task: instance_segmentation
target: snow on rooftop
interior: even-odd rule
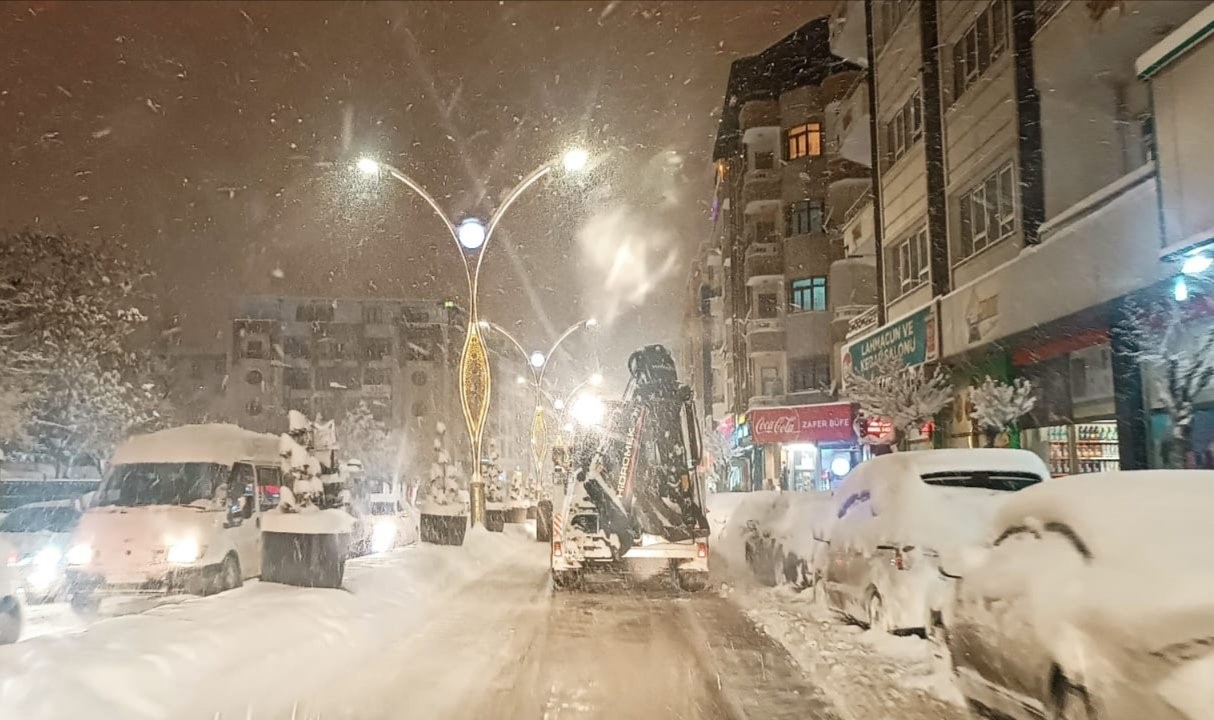
[[[229,465],[241,460],[256,460],[269,461],[278,459],[279,436],[246,430],[234,424],[212,424],[187,425],[143,435],[133,436],[119,446],[111,460],[111,464],[208,462]]]
[[[1135,70],[1139,78],[1148,78],[1208,37],[1214,30],[1214,4],[1210,4],[1137,58],[1135,65]]]

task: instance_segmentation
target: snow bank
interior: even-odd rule
[[[102,620],[82,633],[60,637],[44,636],[0,649],[0,717],[33,720],[79,717],[94,720],[285,717],[298,697],[315,693],[334,677],[343,677],[368,662],[367,648],[382,647],[385,639],[420,631],[447,600],[496,569],[544,567],[546,549],[520,533],[509,532],[487,539],[471,531],[465,548],[422,546],[349,562],[344,590],[305,589],[259,582],[209,598],[194,598],[139,614]]]
[[[952,681],[947,659],[936,652],[931,644],[918,637],[900,637],[877,631],[863,631],[858,627],[840,623],[826,608],[812,602],[806,594],[797,594],[786,588],[747,590],[726,587],[727,596],[742,608],[755,624],[784,647],[833,704],[839,717],[869,720],[968,720],[969,716],[963,708],[963,698]]]
[[[262,528],[263,532],[313,534],[345,534],[352,533],[356,520],[342,509],[317,510],[313,505],[298,512],[284,512],[277,508],[262,514]]]
[[[807,492],[756,491],[750,492],[712,494],[708,499],[708,517],[712,536],[710,543],[715,560],[719,561],[727,575],[746,574],[745,548],[747,539],[756,533],[774,540],[786,553],[793,552],[803,559],[812,558],[822,545],[815,537],[826,539],[829,529],[833,496],[827,493]]]
[[[111,465],[139,463],[174,463],[203,462],[230,465],[237,461],[254,459],[278,462],[278,436],[249,431],[232,424],[210,424],[187,425],[143,435],[133,436],[119,446],[110,461]]]

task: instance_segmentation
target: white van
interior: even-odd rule
[[[955,552],[969,545],[983,542],[988,524],[1008,494],[1041,482],[1051,476],[1040,456],[1022,449],[939,449],[895,453],[872,458],[855,467],[835,492],[835,508],[823,573],[826,602],[832,609],[870,627],[895,632],[932,630],[940,579],[939,570],[940,554]]]
[[[251,432],[230,424],[187,425],[128,439],[116,450],[93,504],[82,516],[66,552],[68,592],[74,609],[92,610],[102,594],[187,592],[206,595],[239,586],[243,580],[261,574],[261,511],[274,507],[282,479],[278,436]]]

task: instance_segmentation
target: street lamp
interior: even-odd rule
[[[470,441],[472,454],[472,478],[469,484],[471,526],[483,525],[485,516],[485,486],[480,471],[482,435],[490,401],[491,373],[478,319],[478,284],[485,249],[501,219],[522,193],[559,167],[575,172],[586,167],[590,157],[585,151],[575,149],[566,152],[562,158],[544,163],[520,180],[486,222],[474,217],[468,217],[455,224],[420,183],[393,166],[367,157],[359,158],[354,166],[362,173],[377,176],[386,173],[402,183],[424,200],[444,224],[456,245],[464,262],[469,298],[467,330],[459,368],[459,386],[462,409]]]
[[[559,336],[546,353],[538,350],[528,352],[514,336],[498,324],[485,320],[478,321],[482,330],[494,330],[508,339],[524,358],[532,373],[532,383],[536,392],[535,409],[531,431],[533,473],[538,481],[542,475],[544,457],[547,451],[546,442],[546,427],[543,408],[542,396],[545,392],[542,386],[544,376],[548,366],[561,344],[576,331],[582,328],[594,328],[598,326],[596,318],[587,318],[570,326]],[[555,408],[557,402],[565,403],[559,399],[553,403]]]

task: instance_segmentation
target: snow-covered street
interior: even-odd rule
[[[255,582],[217,597],[106,605],[102,613],[131,613],[87,623],[57,614],[59,605],[37,607],[31,624],[38,636],[0,650],[0,716],[28,718],[395,718],[402,714],[438,718],[584,718],[615,717],[730,718],[849,718],[960,717],[961,709],[904,686],[888,664],[915,666],[905,655],[880,658],[839,650],[841,636],[855,637],[837,625],[788,614],[800,596],[726,585],[719,591],[687,596],[664,588],[598,584],[589,590],[554,593],[548,580],[546,549],[512,525],[506,535],[473,534],[461,549],[421,545],[349,564],[345,591],[308,590]]]

